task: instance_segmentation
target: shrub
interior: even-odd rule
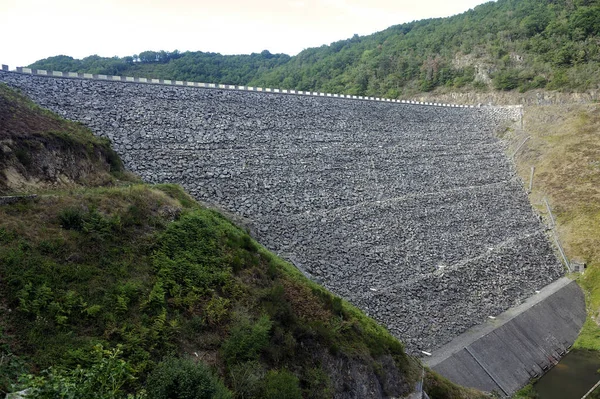
[[[528,384],[520,390],[515,393],[513,397],[515,399],[537,399],[539,396],[533,387],[533,384]]]
[[[514,70],[507,70],[499,72],[496,75],[493,79],[495,89],[502,90],[512,90],[518,87],[520,82],[518,71],[513,69]]]
[[[191,359],[177,358],[171,358],[160,362],[152,373],[148,376],[147,385],[148,399],[227,399],[232,397],[232,395],[218,378],[209,370],[207,366],[201,363],[194,363]]]
[[[465,397],[465,389],[453,383],[447,379],[435,373],[436,372],[427,371],[423,383],[423,390],[432,398],[461,399]]]
[[[255,361],[248,362],[237,364],[230,368],[229,377],[231,384],[237,398],[250,398],[257,397],[262,386],[262,381],[265,374],[263,367],[260,362]]]
[[[423,92],[428,92],[432,91],[435,87],[435,85],[433,81],[429,80],[420,80],[419,83],[419,90]]]
[[[13,232],[9,231],[2,227],[0,227],[0,244],[5,243],[9,243],[15,239],[17,235]]]
[[[115,233],[121,230],[122,224],[119,216],[106,217],[93,208],[84,213],[81,209],[75,208],[66,208],[59,213],[59,222],[64,229],[71,230],[81,231],[94,238],[105,239],[113,237]]]
[[[60,212],[59,216],[59,220],[61,225],[64,229],[81,231],[83,228],[83,214],[81,210],[76,208],[66,208]]]
[[[104,239],[114,237],[113,234],[121,229],[121,224],[120,217],[117,215],[111,217],[107,217],[103,215],[95,209],[90,209],[88,213],[84,215],[83,222],[82,231],[87,234],[95,238]]]
[[[205,307],[205,315],[206,319],[210,325],[217,325],[221,323],[227,317],[230,300],[225,298],[219,297],[218,295],[214,295]]]
[[[127,395],[123,387],[134,380],[134,371],[130,364],[121,358],[121,350],[117,348],[110,350],[105,349],[100,345],[95,345],[91,355],[91,364],[87,367],[78,366],[74,369],[66,369],[50,368],[44,371],[38,376],[29,375],[21,375],[19,389],[29,389],[28,397],[33,397],[39,399],[72,398],[99,399],[115,399],[128,397],[135,398]],[[136,397],[143,398],[143,393]]]
[[[555,71],[553,76],[549,83],[546,86],[547,89],[552,90],[556,90],[564,88],[569,86],[569,80],[565,70],[564,69],[560,69]]]
[[[120,158],[116,152],[110,147],[110,143],[103,143],[104,150],[104,154],[108,163],[110,167],[110,172],[114,173],[121,172],[124,170],[123,164]]]
[[[257,252],[259,248],[249,235],[245,234],[241,237],[242,243],[242,248],[248,251],[253,252]]]
[[[21,359],[13,354],[7,342],[8,338],[4,333],[1,326],[0,328],[0,396],[1,398],[13,381],[16,381],[18,376],[25,372],[25,362]]]
[[[32,162],[32,159],[30,154],[29,151],[23,148],[19,148],[15,150],[15,155],[21,164],[26,167],[30,166]]]
[[[331,398],[333,395],[333,387],[329,375],[320,367],[308,369],[304,378],[306,386],[304,393],[304,398],[318,399]]]
[[[258,319],[257,323],[252,323],[247,320],[241,320],[233,327],[230,335],[223,344],[222,349],[226,360],[229,364],[233,364],[246,361],[257,360],[261,351],[267,347],[269,339],[272,323],[268,316],[264,315]]]
[[[291,373],[285,370],[272,370],[268,372],[264,382],[263,397],[265,399],[278,399],[282,398],[291,399],[302,399],[302,392],[299,386],[299,379]]]
[[[489,87],[488,86],[485,82],[478,80],[476,81],[474,81],[472,85],[475,90],[478,91],[484,91],[488,90]]]
[[[264,309],[270,316],[274,320],[283,325],[290,326],[294,324],[296,320],[292,306],[288,299],[286,297],[285,288],[280,283],[276,283],[266,290],[261,301]]]
[[[569,27],[572,32],[580,31],[583,37],[575,38],[577,39],[581,39],[586,36],[595,35],[600,32],[600,8],[596,7],[581,7],[570,15]]]

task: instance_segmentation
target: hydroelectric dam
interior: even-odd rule
[[[257,241],[289,261],[310,278],[338,294],[387,327],[412,354],[431,353],[428,365],[458,383],[508,395],[548,368],[575,340],[585,319],[584,296],[577,285],[561,277],[565,274],[546,236],[546,228],[533,209],[496,133],[520,118],[520,108],[450,106],[446,104],[424,104],[363,97],[91,75],[2,68],[0,81],[23,92],[38,104],[90,128],[95,134],[109,138],[128,168],[150,183],[179,183],[197,199],[243,218]]]

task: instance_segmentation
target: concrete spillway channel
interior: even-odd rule
[[[304,95],[187,85],[138,83],[128,78],[79,79],[77,74],[48,73],[44,76],[0,71],[0,81],[21,90],[36,102],[69,119],[84,123],[96,134],[109,138],[128,168],[150,183],[179,183],[194,196],[249,221],[251,231],[262,244],[294,263],[305,274],[362,309],[404,342],[409,353],[431,352],[435,353],[464,332],[513,307],[518,306],[564,274],[545,232],[495,134],[500,127],[520,117],[520,110],[492,107],[474,108],[412,104],[365,98],[342,98],[320,92]],[[568,291],[575,299],[582,295],[575,285],[568,285],[551,296],[530,319],[525,313],[486,336],[485,347],[496,348],[503,342],[531,355],[521,363],[529,376],[537,373],[538,346],[548,353],[545,331],[557,339],[556,354],[571,344],[582,322],[579,316],[571,321],[568,334],[563,331],[570,315],[582,315],[585,311],[582,300],[564,300],[559,307],[552,299]],[[483,351],[475,341],[433,367],[464,384],[508,393],[523,382],[523,378],[506,379],[496,370],[516,368],[508,351]],[[475,377],[473,381],[451,373],[443,361],[462,367]],[[500,332],[522,319],[518,326],[526,341]]]
[[[567,278],[561,278],[543,289],[536,295],[527,299],[522,305],[511,309],[484,324],[475,327],[462,334],[440,349],[425,361],[427,365],[453,381],[463,385],[471,386],[486,391],[495,391],[502,395],[510,395],[523,386],[532,378],[539,377],[562,357],[577,337],[586,318],[584,295],[576,283]]]

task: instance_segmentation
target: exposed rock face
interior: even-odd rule
[[[28,108],[32,105],[19,97],[12,98],[0,88],[0,195],[21,192],[35,191],[40,189],[73,187],[80,184],[93,185],[107,184],[112,179],[110,172],[112,158],[118,158],[106,143],[98,143],[91,133],[85,132],[91,140],[84,142],[72,139],[75,133],[82,134],[84,127],[38,112],[33,112]]]
[[[95,133],[109,137],[128,168],[150,182],[178,182],[200,200],[211,202],[254,222],[252,229],[261,243],[295,263],[302,271],[383,323],[413,351],[438,348],[468,328],[516,304],[563,274],[542,229],[493,132],[500,124],[516,115],[514,110],[495,108],[448,108],[329,98],[42,77],[0,72],[0,81],[19,88],[40,104],[68,118],[87,124]]]
[[[475,92],[471,91],[463,92],[443,92],[443,90],[426,93],[420,93],[414,97],[419,101],[426,102],[434,101],[445,102],[456,104],[482,104],[505,105],[520,104],[531,106],[558,104],[570,104],[575,103],[580,104],[597,102],[600,98],[600,90],[594,89],[587,90],[586,92],[572,93],[567,93],[558,91],[536,90],[532,90],[522,93],[515,91],[498,91],[492,90],[485,92]],[[480,69],[477,69],[477,73],[480,74]],[[481,80],[480,75],[477,79]]]

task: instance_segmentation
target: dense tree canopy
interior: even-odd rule
[[[34,68],[70,72],[81,72],[114,75],[122,75],[204,82],[211,82],[243,85],[262,73],[288,61],[290,57],[284,54],[272,54],[266,50],[258,54],[226,56],[214,53],[192,52],[181,53],[176,50],[171,52],[163,51],[144,51],[137,55],[120,58],[115,56],[111,58],[94,55],[79,60],[65,55],[61,55],[38,61],[30,66]]]
[[[582,90],[599,87],[600,79],[600,0],[499,0],[480,5],[464,13],[448,18],[429,19],[398,25],[368,36],[360,36],[305,50],[293,57],[282,54],[272,54],[265,50],[259,54],[224,56],[216,53],[147,51],[131,57],[107,58],[91,56],[78,61],[63,55],[36,62],[32,67],[57,70],[130,75],[232,84],[247,84],[258,86],[393,97],[444,87],[452,89],[486,90],[490,88],[501,90],[517,89],[524,91],[535,88]]]

